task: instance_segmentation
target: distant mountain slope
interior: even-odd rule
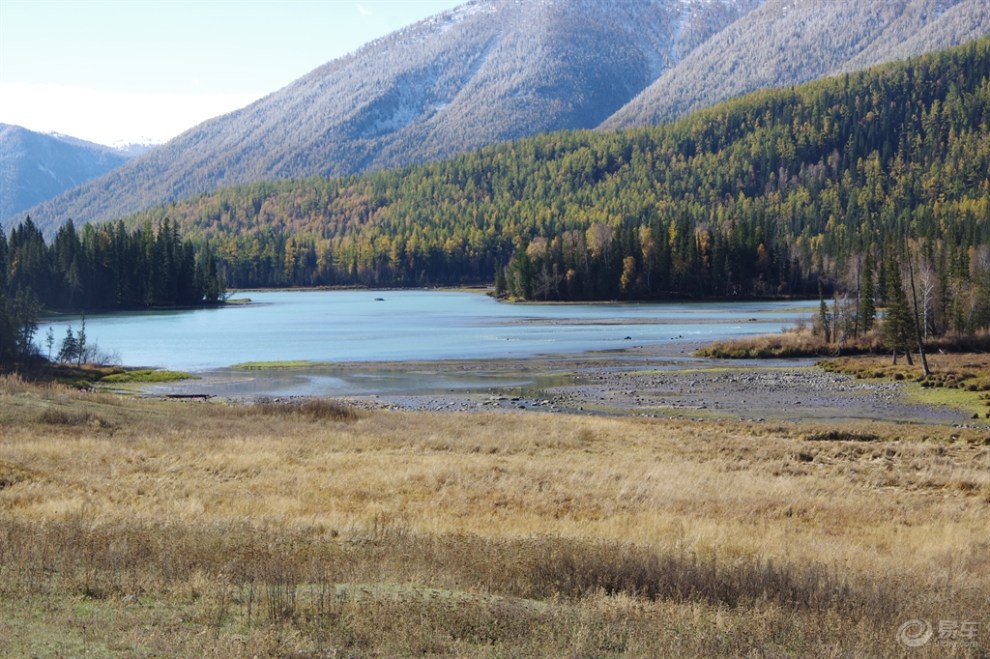
[[[315,175],[340,175],[437,159],[492,143],[548,131],[595,127],[630,100],[672,63],[757,5],[760,0],[641,0],[608,4],[595,0],[476,0],[375,41],[353,54],[324,65],[290,85],[241,110],[204,123],[104,179],[31,211],[33,219],[48,230],[70,217],[79,222],[104,219],[228,185],[258,180]]]
[[[129,155],[104,146],[65,136],[56,136],[37,133],[18,126],[0,124],[0,223],[5,225],[19,219],[22,212],[35,205],[56,196],[62,192],[100,176],[121,165],[129,159]]]
[[[601,125],[608,129],[657,124],[741,94],[761,88],[796,84],[832,74],[860,70],[880,63],[955,46],[990,32],[990,0],[836,0],[822,1],[768,0],[764,5],[746,15],[685,57],[676,67],[670,68],[633,100]]]
[[[392,34],[328,64],[246,108],[199,125],[160,148],[95,181],[31,210],[31,216],[49,234],[69,217],[79,222],[104,220],[234,184],[317,175],[336,176],[442,159],[477,147],[549,131],[654,123],[761,86],[788,85],[882,60],[955,45],[989,29],[988,0],[801,0],[643,0],[609,3],[592,0],[476,0]]]

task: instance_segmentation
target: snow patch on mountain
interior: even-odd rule
[[[58,176],[49,168],[42,163],[37,163],[37,169],[41,172],[49,177],[54,180],[57,180]]]

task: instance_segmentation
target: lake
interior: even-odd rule
[[[414,290],[390,291],[349,290],[345,291],[278,291],[244,292],[234,296],[251,302],[211,309],[133,312],[86,316],[87,343],[97,344],[101,352],[116,355],[121,364],[201,372],[251,361],[363,362],[509,358],[578,353],[661,343],[694,343],[730,337],[777,332],[811,316],[808,304],[789,302],[696,303],[512,304],[497,301],[482,293]],[[79,327],[79,319],[41,323],[38,334],[41,343],[49,325],[53,325],[57,344],[65,334],[66,326]]]

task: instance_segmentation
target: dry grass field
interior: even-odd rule
[[[0,381],[0,656],[466,656],[985,657],[990,655],[990,431],[925,425],[696,422],[510,412],[458,414],[350,410],[325,401],[254,405],[150,401],[31,384],[10,376]],[[925,628],[912,620],[929,621],[934,636],[919,647],[904,645]]]

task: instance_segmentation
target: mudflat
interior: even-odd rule
[[[813,359],[729,360],[694,357],[697,344],[683,343],[632,347],[621,350],[517,359],[308,364],[250,370],[223,369],[203,374],[200,379],[144,388],[152,396],[185,396],[201,394],[242,401],[328,395],[362,408],[440,411],[513,410],[705,420],[736,419],[749,421],[802,420],[826,421],[882,420],[929,424],[972,425],[971,414],[956,407],[914,401],[908,394],[911,383],[864,379],[820,369]]]

